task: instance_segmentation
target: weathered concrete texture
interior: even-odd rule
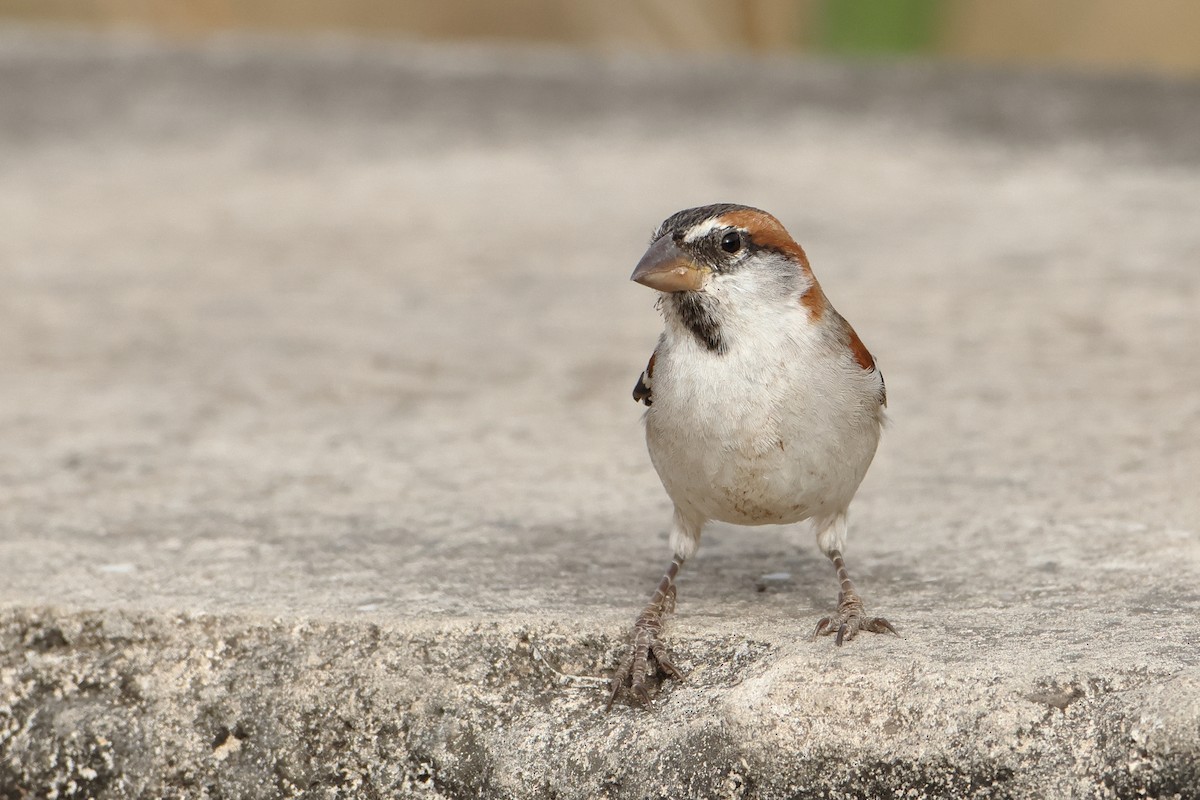
[[[428,796],[463,797],[1200,797],[1200,268],[1200,86],[1157,82],[987,73],[912,65],[647,61],[373,45],[219,42],[189,46],[6,33],[0,47],[0,797]],[[847,559],[872,610],[891,618],[905,638],[867,636],[839,650],[806,634],[834,602],[835,580],[806,532],[713,527],[683,577],[669,636],[688,681],[667,688],[651,710],[602,710],[604,688],[592,678],[612,670],[632,619],[665,565],[668,503],[646,458],[630,390],[658,334],[651,293],[625,280],[654,225],[677,208],[727,199],[773,210],[805,245],[828,294],[877,355],[888,380],[893,423],[856,502]]]

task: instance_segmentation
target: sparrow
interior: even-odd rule
[[[806,254],[775,217],[759,209],[735,204],[716,204],[680,211],[661,223],[630,279],[659,292],[658,306],[666,326],[632,393],[635,401],[645,404],[645,434],[650,458],[674,507],[669,539],[674,558],[634,625],[631,645],[612,679],[608,709],[623,691],[643,706],[650,702],[649,680],[659,674],[681,680],[662,638],[664,618],[674,611],[677,573],[698,548],[703,528],[711,520],[750,526],[811,521],[819,548],[831,561],[840,585],[836,611],[818,621],[813,636],[833,634],[838,647],[861,631],[897,633],[885,618],[868,616],[843,560],[848,508],[874,456],[885,420],[886,390],[882,373],[854,329],[832,306],[813,273]]]

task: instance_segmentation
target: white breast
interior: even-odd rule
[[[729,348],[724,354],[709,351],[685,328],[669,324],[657,352],[653,381],[653,404],[645,416],[647,440],[651,458],[672,501],[690,514],[742,525],[795,522],[812,517],[826,517],[845,510],[872,460],[882,424],[878,374],[862,370],[845,347],[836,347],[836,333],[821,324],[809,324],[806,309],[791,303],[758,310],[742,325],[734,314],[724,320]]]

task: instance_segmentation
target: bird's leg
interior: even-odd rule
[[[635,624],[631,647],[612,678],[611,691],[606,710],[610,709],[618,695],[626,688],[636,701],[643,706],[650,702],[650,692],[646,685],[647,679],[660,672],[669,677],[682,680],[683,676],[671,662],[666,648],[661,639],[664,617],[674,611],[676,594],[675,578],[685,559],[677,554],[660,581],[650,601],[640,614]]]
[[[889,632],[898,635],[894,627],[883,617],[865,617],[864,606],[850,578],[840,551],[835,549],[828,554],[835,568],[840,586],[837,612],[833,615],[822,619],[818,622],[813,636],[836,634],[834,643],[840,647],[844,642],[853,639],[861,629],[875,633]]]

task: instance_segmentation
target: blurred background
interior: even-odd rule
[[[581,599],[626,625],[626,599],[660,575],[669,506],[647,457],[631,390],[662,328],[653,293],[627,280],[654,227],[678,209],[727,200],[769,209],[804,246],[828,295],[869,346],[887,377],[892,425],[855,506],[856,569],[907,585],[931,609],[944,606],[924,573],[954,573],[965,551],[1003,563],[1072,562],[1113,586],[1112,563],[1127,564],[1129,586],[1145,584],[1145,564],[1178,560],[1163,529],[1194,525],[1200,469],[1200,277],[1200,2],[1085,0],[706,0],[453,2],[449,0],[0,0],[0,444],[0,583],[12,597],[111,606],[109,592],[150,606],[492,613]],[[708,590],[736,594],[774,561],[802,570],[813,606],[827,602],[828,567],[810,546],[712,528],[694,571],[727,570]],[[990,585],[974,574],[956,590],[993,609],[1012,583],[999,571]],[[1048,519],[1102,519],[1045,533]]]
[[[0,0],[0,19],[104,28],[139,28],[175,36],[194,36],[223,31],[297,32],[333,31],[366,36],[393,36],[431,40],[506,40],[601,48],[700,51],[757,51],[884,55],[903,53],[994,63],[1056,65],[1192,74],[1200,71],[1200,4],[1191,0],[1003,0],[636,0],[529,0],[453,2],[442,0],[340,0],[171,0]]]

